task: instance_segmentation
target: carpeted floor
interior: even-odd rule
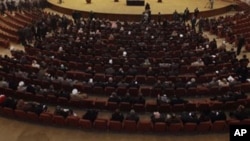
[[[84,131],[80,129],[62,128],[35,124],[6,118],[0,117],[0,141],[228,141],[230,136],[226,133],[192,134],[179,135],[179,134],[174,135],[166,134],[153,134],[131,133],[122,133],[95,131]]]

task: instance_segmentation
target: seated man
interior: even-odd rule
[[[165,122],[165,115],[160,113],[161,112],[155,111],[157,112],[153,112],[153,114],[151,116],[151,121],[152,123],[161,122]]]
[[[166,124],[170,125],[172,123],[178,123],[182,122],[180,118],[175,114],[167,114],[166,117]]]
[[[133,109],[131,110],[130,111],[127,115],[125,119],[127,120],[131,120],[136,121],[136,124],[139,120],[139,117],[135,112]]]
[[[230,113],[230,117],[233,117],[239,120],[241,120],[245,119],[249,117],[248,111],[246,110],[245,106],[241,105],[239,105],[235,111],[231,112]]]
[[[121,98],[121,102],[126,102],[131,104],[134,103],[135,100],[134,99],[131,95],[130,97],[130,93],[128,91],[125,96]]]
[[[209,115],[212,123],[219,120],[226,120],[226,114],[222,111],[211,111]]]
[[[170,100],[169,96],[168,98],[166,94],[162,95],[164,96],[158,95],[157,99],[157,103],[158,105],[163,104],[169,104]]]
[[[183,124],[188,123],[199,123],[199,120],[197,114],[194,112],[183,112],[181,115],[181,119],[183,123]]]
[[[73,111],[72,109],[63,108],[59,106],[57,106],[54,112],[55,115],[59,115],[65,117],[63,118],[67,118],[67,117],[72,115],[76,115]]]
[[[140,93],[137,98],[135,98],[133,102],[135,103],[133,104],[141,104],[145,105],[145,101],[146,101],[142,94]]]
[[[120,97],[116,95],[116,92],[113,92],[108,99],[108,102],[115,102],[120,103],[121,99]]]
[[[74,88],[71,93],[70,95],[70,99],[73,100],[82,100],[87,98],[88,97],[87,94],[83,93],[83,94],[79,92],[76,88]]]
[[[120,111],[119,109],[116,109],[114,113],[112,115],[110,120],[117,121],[123,122],[122,121],[124,120],[124,116],[123,115]]]
[[[84,119],[91,120],[89,121],[94,122],[98,115],[98,111],[93,109],[91,109],[87,110],[87,112],[81,117]]]

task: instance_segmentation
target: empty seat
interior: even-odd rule
[[[210,109],[213,110],[222,110],[224,106],[225,105],[221,102],[212,102],[210,105]]]
[[[67,98],[63,97],[58,97],[56,103],[57,101],[58,105],[64,105],[64,106],[68,105],[68,101],[69,101]]]
[[[111,111],[113,111],[118,108],[119,108],[119,106],[117,102],[108,102],[107,105],[107,109]]]
[[[145,111],[145,105],[143,104],[134,104],[133,107],[134,110],[139,113],[144,113]]]
[[[152,101],[147,101],[146,106],[146,111],[149,112],[153,112],[158,110],[158,106],[157,106],[156,102]]]
[[[247,93],[248,92],[250,92],[250,83],[242,83],[241,86],[241,90]]]
[[[120,105],[120,110],[122,111],[126,111],[126,112],[131,110],[131,104],[127,102],[121,102]]]
[[[185,110],[185,104],[176,104],[172,106],[172,112],[181,112]]]
[[[106,109],[107,105],[107,100],[103,99],[96,99],[94,103],[94,107],[97,109],[103,110],[101,109]]]
[[[92,89],[92,93],[94,94],[101,95],[105,95],[105,92],[103,87],[99,86],[94,86]]]
[[[139,89],[137,88],[129,88],[128,91],[130,94],[130,95],[135,97],[138,96],[139,92]]]
[[[175,91],[175,95],[181,97],[186,96],[186,89],[184,88],[177,88]]]
[[[167,112],[171,112],[172,108],[170,107],[173,107],[169,104],[160,104],[162,105],[158,106],[158,111],[161,112],[166,113]]]
[[[190,103],[185,104],[185,111],[196,111],[197,109],[197,103],[193,103],[189,102]]]
[[[116,90],[118,96],[125,96],[127,92],[127,88],[125,87],[118,87]]]
[[[94,99],[88,98],[87,99],[83,99],[81,102],[81,103],[80,107],[87,108],[93,108],[94,106]]]
[[[142,87],[141,90],[141,94],[145,97],[147,97],[151,95],[151,88],[147,87]]]
[[[47,102],[50,103],[55,103],[57,101],[57,97],[55,95],[51,94],[50,94],[48,95],[47,96]]]
[[[210,109],[210,103],[206,102],[201,102],[197,104],[197,110],[199,111],[203,111],[209,109]]]

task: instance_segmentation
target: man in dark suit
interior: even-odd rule
[[[131,112],[127,114],[126,119],[127,120],[131,120],[136,121],[136,124],[139,120],[139,117],[135,112],[133,109],[130,111]]]
[[[238,41],[237,48],[237,55],[239,55],[243,46],[245,43],[245,37],[244,39],[243,35],[239,35],[237,41]]]
[[[149,3],[146,3],[145,8],[145,10],[150,10],[150,6]]]
[[[110,120],[117,121],[123,122],[122,121],[124,120],[124,116],[120,111],[119,109],[116,109],[114,113],[112,115]]]
[[[98,111],[93,109],[88,109],[87,112],[81,117],[84,119],[90,120],[91,122],[95,122],[93,121],[97,118],[98,114]]]

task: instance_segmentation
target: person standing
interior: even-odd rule
[[[241,50],[245,43],[245,39],[242,34],[238,36],[237,43],[237,55],[239,55],[241,51]]]
[[[145,11],[150,10],[150,6],[149,3],[146,3],[145,7]]]
[[[214,1],[215,0],[210,0],[210,8],[213,9]]]
[[[191,24],[192,30],[196,32],[196,29],[195,28],[197,20],[195,16],[193,16],[191,20]]]
[[[199,9],[197,7],[194,11],[194,15],[196,19],[199,15]]]
[[[184,22],[188,20],[189,20],[190,13],[188,8],[187,7],[184,11],[183,16],[183,20]]]

